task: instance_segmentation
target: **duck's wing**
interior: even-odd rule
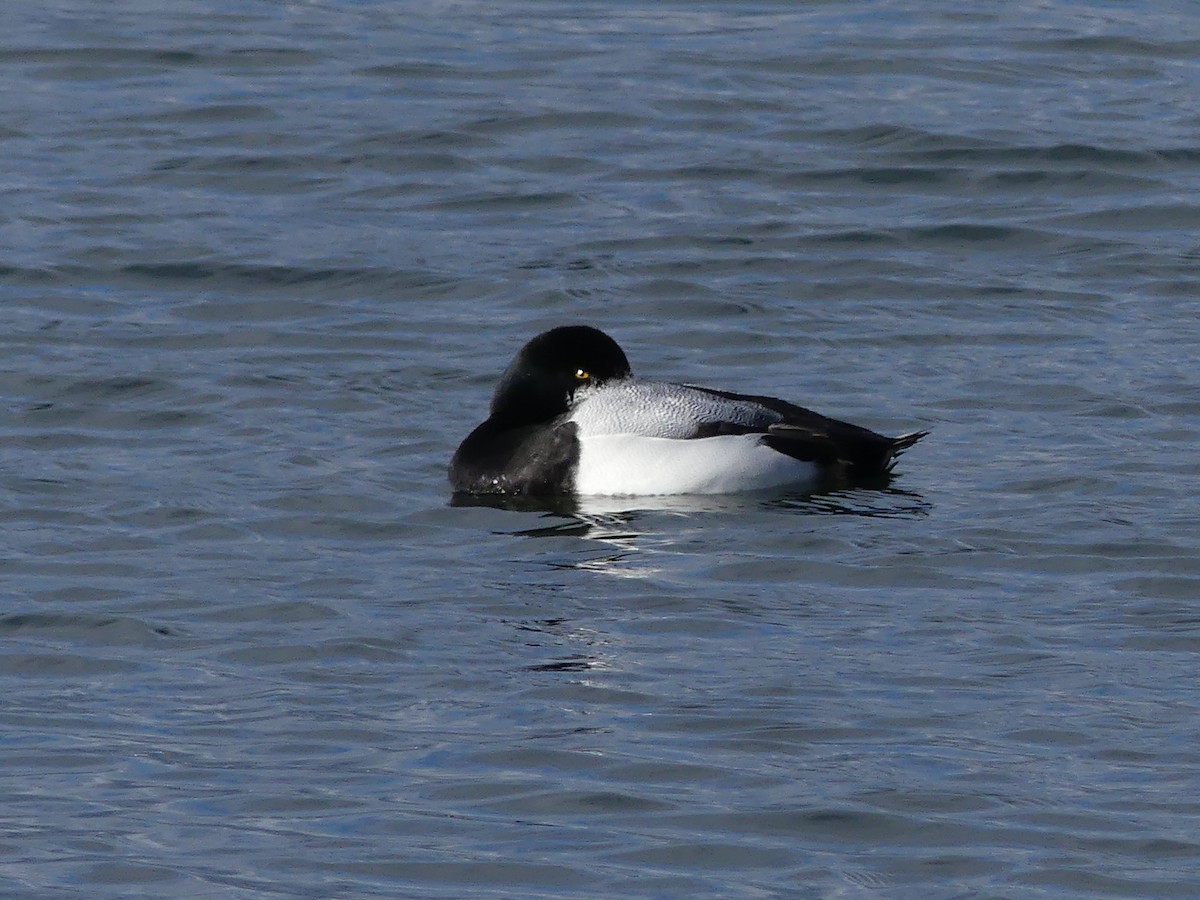
[[[927,435],[928,431],[917,431],[894,438],[882,435],[863,427],[829,417],[780,399],[761,395],[750,395],[690,386],[692,390],[699,391],[724,400],[739,409],[758,408],[764,411],[758,418],[775,417],[763,427],[748,427],[739,432],[712,432],[717,433],[745,433],[749,431],[763,431],[765,443],[777,451],[801,460],[845,468],[851,474],[867,477],[883,475],[890,471],[900,453]],[[742,428],[736,423],[722,424],[715,427]]]

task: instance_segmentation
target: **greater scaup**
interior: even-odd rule
[[[714,494],[790,486],[811,487],[833,478],[870,479],[888,475],[897,456],[929,433],[923,430],[891,438],[771,397],[740,394],[688,385],[634,380],[626,355],[612,338],[591,326],[563,326],[545,332],[528,341],[502,375],[491,402],[490,416],[461,443],[449,466],[449,478],[456,493],[532,496]]]

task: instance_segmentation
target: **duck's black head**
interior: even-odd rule
[[[564,326],[549,330],[531,339],[519,352],[502,376],[491,403],[491,418],[511,426],[542,422],[566,412],[574,392],[581,386],[601,384],[609,380],[630,377],[631,371],[625,354],[614,340],[600,330],[587,326]]]

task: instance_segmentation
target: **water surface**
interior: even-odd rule
[[[0,289],[5,603],[0,613],[4,892],[14,896],[410,896],[1193,897],[1200,888],[1200,689],[1197,316],[1200,42],[1190,4],[546,3],[509,8],[469,2],[433,4],[54,4],[4,13]],[[451,506],[444,468],[515,349],[541,328],[582,320],[612,332],[642,375],[783,396],[885,432],[932,427],[886,489],[595,504],[575,513]]]

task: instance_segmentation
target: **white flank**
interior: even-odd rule
[[[624,434],[581,435],[579,463],[575,486],[577,494],[611,496],[634,495],[713,494],[759,490],[784,486],[810,484],[816,480],[817,470],[815,464],[799,461],[771,449],[762,443],[760,435],[723,435],[699,439],[677,439]]]

